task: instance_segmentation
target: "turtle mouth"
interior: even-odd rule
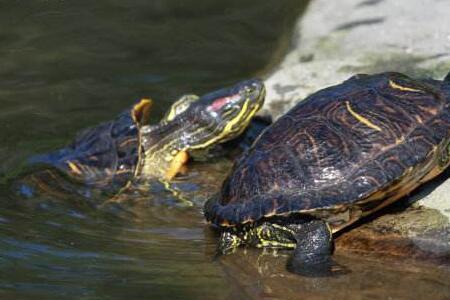
[[[244,93],[244,96],[249,99],[254,100],[255,103],[259,103],[264,101],[265,96],[266,92],[264,84],[262,81],[255,79],[246,82],[241,92],[242,93]]]
[[[235,104],[239,111],[234,118],[230,119],[224,127],[223,131],[230,134],[230,136],[227,140],[234,138],[241,133],[248,125],[253,117],[259,110],[263,105],[266,93],[266,91],[263,83],[256,80],[252,80],[243,87],[240,91],[240,102]]]

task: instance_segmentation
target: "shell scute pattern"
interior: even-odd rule
[[[134,167],[138,158],[137,149],[138,140],[136,139],[137,129],[128,113],[122,113],[113,121],[106,122],[95,127],[87,129],[77,134],[73,143],[66,149],[62,150],[62,155],[53,163],[64,171],[68,169],[67,161],[80,172],[80,178],[85,184],[103,186],[123,185],[133,175]]]
[[[205,209],[207,219],[218,225],[225,223],[236,225],[246,221],[254,221],[264,217],[287,214],[294,212],[309,212],[320,209],[332,211],[354,205],[362,201],[381,201],[369,196],[381,190],[380,196],[395,192],[394,185],[418,182],[436,163],[436,157],[445,150],[450,139],[450,115],[449,111],[450,87],[439,81],[417,81],[397,73],[386,73],[376,75],[357,75],[339,85],[324,89],[310,96],[295,106],[268,129],[263,134],[246,154],[237,162],[225,183],[220,197],[207,203]]]

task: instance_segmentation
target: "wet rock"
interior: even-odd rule
[[[270,75],[266,81],[268,88],[266,107],[273,115],[277,116],[284,112],[294,103],[319,89],[339,83],[356,73],[372,73],[386,71],[399,71],[413,76],[441,78],[450,71],[450,21],[446,12],[450,11],[450,1],[436,1],[428,2],[419,0],[383,1],[363,1],[345,0],[334,3],[324,0],[318,0],[311,3],[303,18],[298,22],[292,48],[277,70]]]
[[[376,0],[347,0],[332,2],[324,0],[317,0],[312,2],[303,17],[298,23],[293,41],[293,47],[278,68],[266,79],[267,95],[265,110],[269,112],[276,118],[306,96],[320,89],[339,83],[357,73],[372,73],[388,71],[397,71],[416,77],[424,77],[443,78],[450,70],[450,19],[448,15],[450,8],[450,1],[400,0],[396,1]],[[448,172],[403,202],[414,203],[413,207],[401,210],[390,208],[380,213],[378,217],[342,234],[337,240],[336,244],[338,251],[357,251],[363,253],[374,253],[413,257],[421,259],[448,259],[450,255],[450,181]]]
[[[399,212],[388,211],[381,215],[377,216],[371,221],[363,224],[343,233],[336,240],[335,244],[337,253],[350,251],[359,253],[365,255],[376,255],[374,256],[386,255],[410,259],[417,259],[437,262],[441,264],[450,265],[450,227],[448,223],[448,219],[437,210],[420,207],[411,207],[403,211]]]

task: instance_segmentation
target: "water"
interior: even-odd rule
[[[171,102],[184,93],[201,93],[219,88],[242,79],[263,74],[274,65],[287,46],[293,23],[307,5],[306,1],[288,0],[204,1],[200,0],[108,1],[0,1],[0,192],[0,299],[178,299],[290,299],[306,297],[313,298],[334,299],[421,299],[423,295],[435,295],[438,300],[449,296],[448,269],[435,266],[385,263],[357,257],[339,257],[340,261],[351,269],[351,274],[335,279],[307,279],[288,273],[284,267],[288,252],[275,254],[254,250],[239,250],[233,255],[215,258],[216,235],[206,226],[201,213],[201,203],[217,190],[230,165],[228,159],[217,159],[213,163],[198,163],[192,167],[189,182],[195,182],[183,194],[195,203],[191,208],[175,200],[171,193],[160,192],[157,197],[136,197],[131,201],[99,207],[74,195],[59,193],[52,190],[20,196],[13,192],[10,184],[25,171],[23,161],[32,155],[55,149],[70,141],[78,130],[111,119],[137,99],[150,96],[156,101],[153,120],[160,118]]]

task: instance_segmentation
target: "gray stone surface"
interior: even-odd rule
[[[277,70],[266,79],[268,90],[266,108],[277,115],[283,112],[300,99],[321,88],[339,83],[356,73],[372,73],[386,71],[399,71],[415,76],[429,76],[441,79],[450,69],[450,0],[359,0],[345,0],[335,1],[317,0],[312,2],[302,19],[298,22],[291,52],[287,55]]]
[[[266,80],[268,90],[265,111],[277,117],[306,96],[318,90],[341,82],[356,73],[372,73],[388,71],[398,71],[416,77],[432,77],[438,79],[443,78],[450,70],[450,0],[342,0],[338,1],[314,0],[302,18],[298,23],[291,50],[279,66]],[[402,236],[409,237],[422,248],[433,239],[450,252],[450,237],[448,231],[450,220],[450,181],[443,178],[438,186],[433,185],[412,197],[417,202],[413,205],[432,209],[440,216],[438,224],[433,221],[437,219],[433,213],[424,212],[430,218],[418,218],[415,210],[414,216],[406,217],[410,212],[396,213],[397,223],[392,228],[404,228],[400,232]],[[413,217],[417,222],[411,228],[406,221]],[[373,226],[381,226],[378,221]]]

